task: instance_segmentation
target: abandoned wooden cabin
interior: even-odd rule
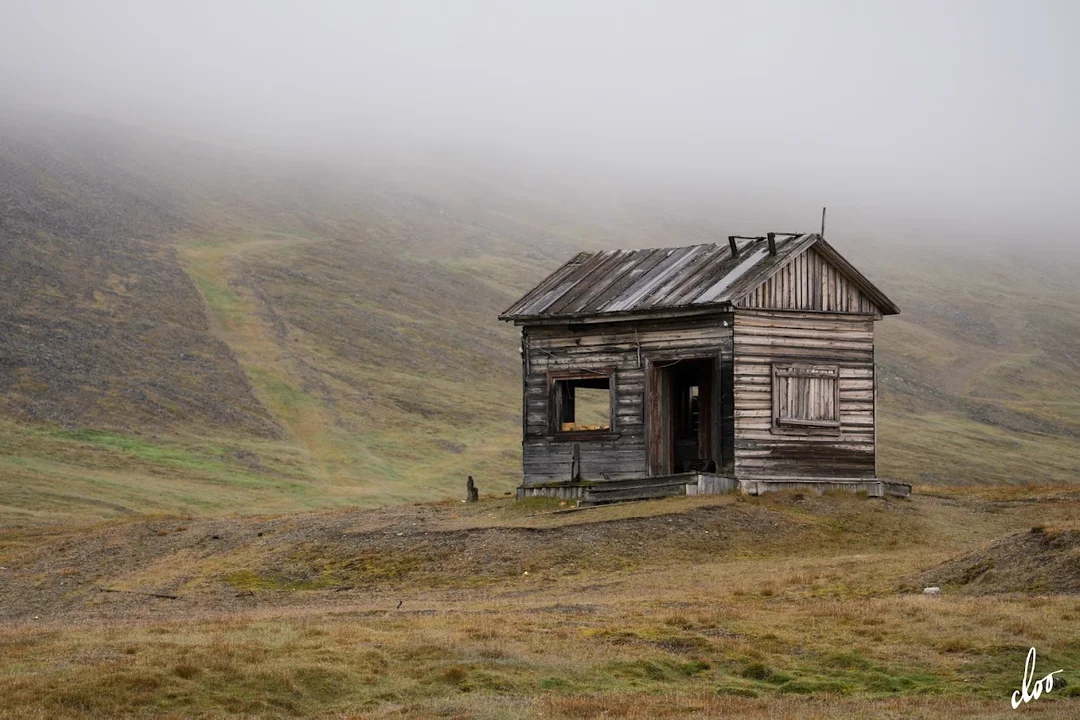
[[[910,487],[881,481],[876,472],[877,443],[874,323],[899,308],[818,234],[769,234],[763,237],[730,237],[728,243],[671,248],[578,253],[499,317],[520,325],[523,372],[523,481],[517,497],[544,495],[597,501],[741,490],[753,494],[779,488],[842,488],[874,495],[906,494]]]

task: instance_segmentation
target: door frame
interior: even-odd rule
[[[666,416],[670,409],[670,397],[671,389],[663,384],[665,370],[673,363],[680,361],[711,361],[712,365],[709,441],[711,453],[718,469],[722,466],[722,440],[721,436],[722,406],[721,377],[722,347],[686,351],[652,352],[645,354],[644,401],[643,413],[644,417],[646,473],[647,478],[674,474],[673,435],[671,418]]]

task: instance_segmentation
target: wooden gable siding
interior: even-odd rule
[[[646,381],[645,370],[646,361],[670,362],[685,357],[715,356],[723,363],[731,363],[731,314],[700,318],[629,324],[616,323],[581,326],[527,326],[523,328],[524,382],[525,386],[523,456],[524,485],[570,481],[575,444],[579,453],[581,477],[587,481],[617,480],[644,476],[647,472],[645,424]],[[614,369],[611,388],[614,409],[611,432],[599,439],[556,436],[549,432],[548,405],[548,372]],[[729,396],[725,404],[728,412],[733,406]]]
[[[875,473],[875,433],[873,316],[839,313],[804,313],[788,311],[740,310],[734,315],[734,456],[736,477],[873,477]],[[797,363],[838,367],[839,429],[808,428],[804,431],[774,428],[773,384],[775,363]]]
[[[754,290],[735,304],[739,307],[872,314],[880,316],[880,310],[839,270],[811,247],[794,257]]]

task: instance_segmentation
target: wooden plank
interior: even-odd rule
[[[736,352],[765,352],[765,348],[780,348],[790,351],[801,348],[824,348],[841,350],[845,349],[858,350],[868,353],[872,353],[872,343],[866,340],[852,341],[836,339],[829,337],[793,337],[785,334],[750,336],[741,334],[735,338]]]
[[[764,422],[752,423],[744,420],[739,426],[738,440],[736,445],[741,448],[745,448],[747,443],[765,443],[771,445],[776,443],[786,437],[797,437],[801,444],[825,444],[832,445],[838,442],[838,435],[832,434],[823,434],[819,435],[811,434],[794,436],[780,435],[773,431],[771,422]],[[843,427],[839,439],[844,443],[863,444],[867,446],[873,446],[872,428]]]
[[[739,324],[739,340],[758,337],[766,338],[782,336],[782,337],[801,338],[827,339],[843,341],[857,341],[867,343],[872,343],[874,337],[872,328],[849,329],[849,325],[826,329],[821,328],[791,327],[786,326],[780,327],[762,323],[750,324]]]
[[[808,313],[793,311],[782,312],[756,309],[739,311],[733,322],[737,332],[755,327],[773,329],[812,330],[826,332],[841,331],[856,331],[873,332],[873,319],[871,315],[865,314],[842,315],[824,312]]]
[[[736,407],[734,414],[735,418],[747,418],[758,417],[771,418],[772,414],[771,408],[757,409],[751,409],[743,410]]]
[[[829,312],[828,311],[763,308],[747,308],[738,310],[732,314],[736,320],[771,319],[775,321],[799,321],[826,322],[836,324],[848,323],[855,324],[863,324],[871,320],[870,314],[860,314]]]
[[[746,359],[760,361],[771,360],[790,362],[823,363],[869,367],[872,362],[872,352],[868,349],[831,349],[826,347],[818,348],[811,347],[787,348],[776,346],[765,352],[756,351]]]
[[[576,332],[572,334],[562,334],[530,340],[530,347],[552,350],[575,347],[579,348],[613,346],[635,347],[639,343],[643,345],[683,340],[707,341],[711,339],[722,339],[731,335],[731,326],[724,327],[718,322],[712,325],[677,329],[646,331],[639,330],[636,334],[631,330],[614,333],[593,333],[586,335]]]

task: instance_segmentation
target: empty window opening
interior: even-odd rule
[[[804,427],[839,428],[838,366],[816,365],[776,364],[774,368],[773,391],[774,426],[795,428]]]
[[[553,379],[551,384],[552,416],[553,431],[558,432],[584,432],[609,431],[611,427],[611,392],[610,377],[592,375],[585,377],[566,377]]]

